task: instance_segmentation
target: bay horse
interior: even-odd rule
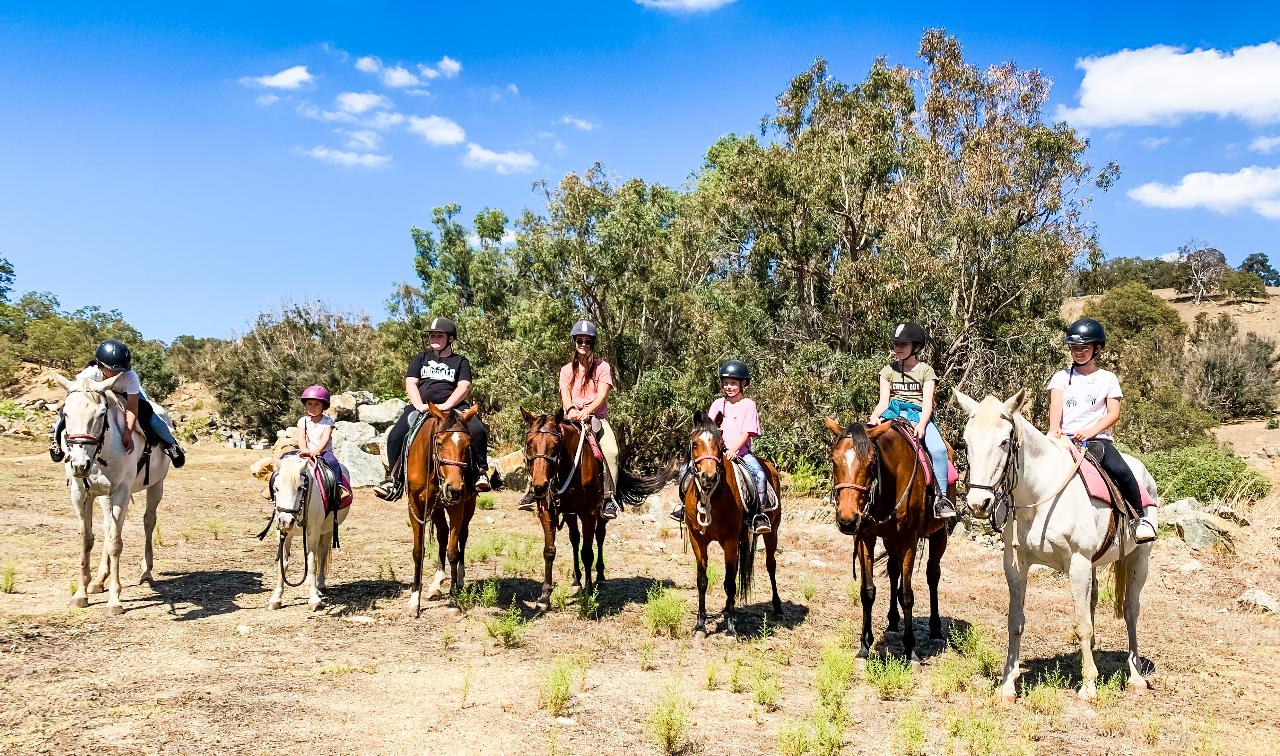
[[[1032,564],[1042,564],[1069,575],[1083,667],[1080,699],[1094,700],[1098,673],[1093,656],[1093,621],[1098,592],[1095,568],[1114,563],[1115,615],[1125,619],[1128,633],[1128,686],[1139,691],[1149,687],[1142,673],[1146,664],[1138,654],[1137,630],[1141,592],[1147,576],[1152,543],[1137,544],[1109,503],[1092,497],[1076,472],[1078,467],[1066,439],[1052,439],[1042,433],[1018,411],[1026,395],[1023,389],[1005,402],[990,395],[979,402],[956,390],[955,397],[969,418],[964,431],[969,463],[968,510],[977,517],[990,516],[993,527],[1004,536],[1003,566],[1009,590],[1008,648],[1000,692],[1005,700],[1015,699],[1028,572]],[[1134,457],[1123,455],[1139,483],[1156,502],[1156,483],[1145,466]]]
[[[521,407],[522,416],[528,426],[524,452],[530,475],[530,486],[538,501],[537,512],[544,536],[544,579],[537,605],[541,610],[549,610],[553,581],[553,566],[556,553],[556,533],[562,525],[568,527],[574,562],[573,586],[591,595],[604,580],[604,546],[607,522],[601,515],[604,499],[604,465],[593,453],[581,422],[565,419],[562,408],[551,414],[535,415]],[[650,495],[659,491],[672,475],[672,470],[660,470],[648,476],[637,476],[619,466],[619,480],[615,481],[614,494],[620,504],[638,504]]]
[[[684,521],[687,526],[697,566],[698,610],[694,636],[706,637],[706,613],[707,569],[710,543],[719,543],[725,562],[724,589],[727,597],[724,614],[725,636],[732,637],[737,634],[735,600],[739,594],[745,601],[752,587],[755,554],[760,536],[752,532],[746,504],[743,499],[738,485],[755,486],[749,475],[742,475],[728,457],[719,427],[719,419],[706,416],[701,410],[695,410],[688,449],[690,462],[689,484],[681,493],[684,505]],[[771,610],[775,616],[781,613],[782,607],[776,584],[776,554],[782,511],[780,496],[778,506],[768,513],[771,529],[765,534],[766,564],[772,587]],[[778,471],[771,461],[760,459],[772,495],[777,496],[780,489]]]
[[[429,599],[438,596],[445,577],[446,559],[449,567],[450,595],[454,596],[463,588],[465,577],[465,549],[471,520],[476,507],[476,493],[471,476],[470,437],[466,424],[480,409],[476,403],[463,412],[442,410],[434,404],[429,404],[429,416],[424,418],[407,452],[405,469],[410,526],[413,533],[414,580],[406,611],[420,615],[423,563],[428,527],[433,526],[438,546],[437,572],[427,593]]]
[[[855,559],[861,570],[861,598],[863,621],[858,658],[866,658],[874,641],[870,620],[876,595],[873,567],[876,538],[883,540],[887,554],[887,571],[890,583],[890,605],[887,631],[901,630],[904,653],[908,660],[918,662],[913,619],[914,597],[912,578],[920,539],[928,538],[926,574],[930,597],[930,639],[943,639],[938,599],[938,585],[941,573],[940,563],[947,546],[948,532],[945,519],[935,517],[927,502],[930,485],[915,449],[891,420],[869,429],[860,423],[843,426],[828,416],[824,422],[832,434],[833,500],[839,532],[855,537]],[[948,497],[954,502],[955,485],[948,485]]]
[[[85,379],[75,382],[54,371],[53,378],[68,393],[64,407],[65,431],[59,441],[66,449],[65,468],[71,500],[80,521],[81,547],[80,574],[75,593],[69,602],[72,607],[88,607],[88,595],[108,590],[107,614],[122,614],[120,566],[123,527],[133,493],[146,490],[146,507],[143,518],[145,537],[141,575],[136,584],[152,583],[153,539],[158,509],[170,463],[166,454],[148,452],[148,442],[141,428],[134,430],[132,451],[125,451],[124,436],[126,425],[124,406],[111,391],[119,376],[96,382]],[[93,521],[94,498],[106,496],[107,500],[102,507],[103,529],[106,542],[103,547],[97,576],[90,582],[90,560],[94,542]],[[153,402],[153,411],[171,425],[168,415]]]

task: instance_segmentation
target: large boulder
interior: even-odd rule
[[[1228,553],[1234,553],[1234,539],[1239,527],[1218,514],[1235,513],[1216,505],[1200,503],[1196,498],[1185,498],[1176,501],[1162,508],[1160,514],[1161,518],[1176,529],[1179,535],[1192,549],[1199,550],[1218,548]]]
[[[361,405],[358,410],[359,421],[367,423],[379,430],[384,430],[395,422],[408,404],[404,401],[397,398],[393,398],[377,404]]]
[[[333,396],[329,407],[328,414],[336,420],[341,421],[353,421],[357,419],[357,412],[358,404],[356,396],[350,392],[345,392]]]
[[[386,470],[379,458],[365,452],[354,442],[347,441],[335,445],[335,454],[339,461],[347,468],[352,486],[357,488],[376,485],[383,480]]]
[[[353,391],[349,392],[344,392],[349,394],[354,398],[357,406],[364,405],[376,404],[378,400],[372,392],[366,391]]]
[[[337,421],[335,425],[332,437],[335,445],[345,441],[349,441],[361,445],[374,439],[378,434],[377,430],[370,424],[363,422]]]
[[[1280,612],[1280,605],[1277,600],[1265,592],[1258,589],[1248,589],[1237,600],[1239,606],[1246,611],[1268,613],[1275,613]]]
[[[644,502],[642,515],[647,519],[651,519],[663,527],[668,521],[667,515],[679,504],[680,500],[677,484],[673,481],[669,483],[657,492],[647,497]]]

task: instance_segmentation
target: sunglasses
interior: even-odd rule
[[[575,338],[574,340],[576,344],[581,345],[589,345],[593,344],[594,340],[588,337],[589,338]]]

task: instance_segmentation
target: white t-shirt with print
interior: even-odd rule
[[[112,390],[121,394],[134,394],[143,395],[139,377],[135,371],[127,370],[120,374],[116,380]],[[94,382],[106,381],[106,377],[98,366],[89,366],[76,375],[76,380],[87,379]]]
[[[1122,398],[1121,387],[1114,373],[1101,368],[1086,376],[1076,371],[1060,370],[1055,373],[1048,384],[1049,390],[1058,389],[1063,391],[1061,427],[1064,433],[1074,433],[1091,427],[1106,416],[1106,405],[1109,398]],[[1097,434],[1099,439],[1112,439],[1109,432]]]
[[[322,414],[319,421],[311,421],[310,415],[304,415],[298,422],[296,427],[305,430],[308,448],[319,455],[332,447],[332,433],[328,442],[324,448],[317,448],[324,428],[334,426],[333,418]]]

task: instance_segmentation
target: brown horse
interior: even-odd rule
[[[737,467],[728,459],[718,423],[699,410],[694,413],[689,448],[691,466],[687,488],[683,491],[684,511],[697,566],[698,611],[694,634],[705,637],[706,613],[707,567],[710,543],[717,542],[722,549],[725,561],[724,589],[727,599],[724,615],[726,636],[735,636],[735,598],[739,593],[746,600],[752,584],[755,552],[759,536],[750,531],[746,507],[739,492]],[[780,505],[768,514],[772,529],[764,536],[766,548],[766,564],[772,587],[772,612],[777,616],[782,610],[776,582],[776,553],[782,510]],[[767,483],[775,493],[780,490],[778,472],[771,462],[761,459]],[[745,485],[755,485],[748,480]]]
[[[875,539],[882,538],[888,555],[887,569],[891,590],[888,631],[899,630],[899,604],[903,613],[902,637],[906,658],[915,661],[915,638],[912,613],[914,604],[912,577],[919,539],[929,538],[926,575],[930,593],[930,639],[943,638],[938,605],[938,584],[941,572],[939,563],[946,549],[948,533],[945,520],[936,518],[927,503],[928,491],[924,470],[911,443],[888,421],[870,429],[856,422],[846,427],[827,417],[825,423],[835,436],[830,458],[834,467],[832,495],[839,531],[856,537],[856,558],[862,573],[861,600],[864,618],[858,657],[865,659],[874,640],[871,629],[871,615],[876,593],[873,575]],[[948,497],[955,502],[955,485],[948,488]]]
[[[425,418],[407,453],[406,470],[410,524],[413,534],[414,582],[406,610],[417,616],[421,608],[421,589],[425,540],[428,534],[427,526],[434,525],[439,548],[437,572],[426,597],[431,598],[437,595],[445,577],[446,555],[450,569],[450,594],[455,595],[463,587],[465,576],[465,548],[469,526],[476,507],[476,493],[468,473],[471,467],[470,450],[471,439],[466,424],[480,409],[474,404],[464,412],[444,411],[430,403],[430,417]]]
[[[539,502],[537,511],[544,535],[544,580],[537,604],[540,609],[549,609],[553,580],[553,565],[556,552],[556,533],[562,525],[568,526],[574,561],[574,586],[582,590],[585,569],[585,592],[591,595],[604,580],[604,562],[603,551],[607,521],[600,516],[604,500],[604,466],[596,457],[584,435],[583,423],[565,419],[562,409],[550,415],[535,415],[522,408],[522,415],[528,426],[525,448],[525,460],[530,472],[530,485]],[[672,470],[660,471],[646,477],[639,477],[619,468],[619,480],[615,482],[614,497],[622,504],[637,504],[660,489],[671,478]]]

